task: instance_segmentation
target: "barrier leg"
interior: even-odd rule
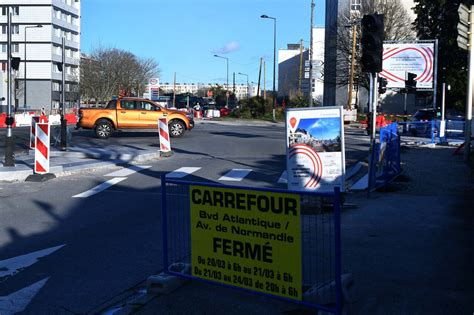
[[[336,313],[337,315],[341,314],[342,310],[342,282],[341,275],[342,271],[341,254],[341,226],[340,215],[341,217],[340,208],[340,188],[335,186],[334,193],[335,193],[334,200],[334,212],[335,250],[335,272],[336,306]]]
[[[161,191],[162,223],[162,232],[163,260],[163,264],[164,272],[168,272],[168,268],[169,264],[168,259],[168,233],[167,226],[168,222],[167,217],[167,211],[166,188],[166,174],[162,174],[161,177]]]

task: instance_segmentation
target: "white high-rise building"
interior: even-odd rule
[[[301,96],[308,97],[309,89],[309,54],[308,50],[298,44],[288,44],[286,49],[278,49],[278,95],[282,97],[288,97],[291,99],[297,96],[301,92]],[[325,41],[324,43],[325,33],[324,27],[314,27],[313,30],[312,79],[312,100],[319,105],[322,101],[324,89],[323,74],[324,53]]]
[[[79,76],[80,48],[80,0],[2,0],[0,4],[0,69],[3,79],[0,85],[0,95],[7,98],[7,85],[5,81],[8,75],[7,58],[7,23],[8,11],[12,12],[11,29],[11,46],[12,56],[21,58],[19,70],[12,72],[12,104],[18,109],[41,109],[58,109],[60,103],[62,74],[58,67],[62,62],[62,38],[65,37],[65,66],[66,82],[65,87],[67,108],[79,100],[78,88]],[[2,110],[5,111],[6,101],[2,101]],[[25,81],[26,83],[26,103],[25,100]]]

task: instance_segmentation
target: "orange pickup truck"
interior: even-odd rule
[[[169,110],[147,99],[135,98],[128,97],[111,100],[105,108],[81,108],[79,111],[79,120],[77,124],[78,128],[90,129],[94,129],[96,136],[103,139],[109,138],[114,130],[125,129],[158,129],[158,118],[162,117],[166,115],[168,122],[170,137],[180,137],[184,134],[185,130],[191,130],[194,126],[194,121],[183,112],[175,110]]]

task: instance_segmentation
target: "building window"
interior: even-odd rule
[[[361,9],[361,0],[351,0],[351,6],[350,4],[351,11],[360,11]]]
[[[52,87],[53,91],[60,91],[60,84],[57,82],[53,82]]]
[[[12,53],[18,53],[19,51],[19,44],[13,44],[12,43],[11,48]]]
[[[19,34],[19,25],[12,25],[11,28],[11,34]],[[2,34],[7,34],[7,30],[8,26],[6,25],[2,25]]]
[[[12,10],[12,15],[19,15],[19,7],[17,6],[11,6]],[[8,12],[8,8],[9,7],[6,6],[2,7],[2,15],[5,16],[6,16]]]
[[[4,63],[1,63],[1,70],[4,72],[6,72],[7,66],[8,66],[6,62],[2,62]]]

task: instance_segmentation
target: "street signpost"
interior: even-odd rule
[[[472,49],[472,36],[474,29],[474,17],[473,19],[474,11],[474,6],[469,7],[461,3],[458,9],[459,18],[459,22],[457,26],[458,32],[457,40],[459,48],[469,51],[468,72],[468,84],[466,108],[465,131],[465,146],[464,157],[466,162],[470,160],[471,141],[472,125],[471,127],[472,119],[473,89],[474,79],[474,49]]]

